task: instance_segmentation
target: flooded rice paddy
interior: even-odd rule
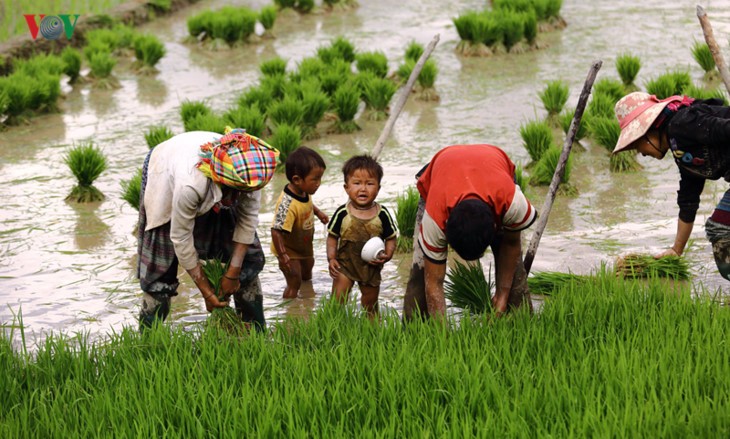
[[[183,131],[178,109],[183,100],[206,100],[216,111],[230,107],[242,90],[258,83],[258,63],[276,56],[289,59],[289,69],[337,36],[346,36],[360,51],[381,50],[389,57],[391,71],[401,62],[406,45],[413,40],[426,45],[437,32],[441,39],[433,55],[440,69],[436,85],[441,102],[409,100],[380,158],[386,172],[379,200],[394,210],[394,198],[413,183],[413,175],[440,147],[457,143],[491,143],[503,147],[515,161],[526,165],[529,159],[519,135],[520,124],[545,114],[537,95],[547,80],[567,80],[572,91],[567,107],[574,106],[592,60],[604,60],[598,78],[618,78],[613,62],[618,54],[629,51],[643,60],[637,85],[672,68],[688,69],[697,82],[703,77],[691,54],[691,44],[703,38],[695,13],[696,1],[597,1],[565,0],[562,13],[569,26],[564,30],[539,35],[544,50],[485,58],[462,58],[453,51],[459,40],[451,18],[484,5],[485,0],[403,0],[396,7],[388,0],[360,0],[360,8],[345,13],[279,16],[275,28],[277,38],[226,51],[214,52],[184,43],[187,17],[202,10],[232,4],[261,8],[271,2],[264,0],[242,2],[206,0],[140,28],[165,40],[167,51],[156,76],[138,76],[122,64],[114,69],[122,88],[111,90],[92,89],[89,85],[66,86],[61,112],[32,119],[29,124],[0,132],[0,293],[4,306],[0,308],[0,324],[10,324],[20,312],[27,332],[38,338],[51,331],[103,333],[136,324],[140,295],[135,270],[137,212],[122,200],[120,182],[133,176],[148,149],[142,134],[149,125],[166,124],[177,134]],[[672,245],[676,223],[677,167],[669,160],[639,159],[645,170],[635,174],[610,174],[605,149],[586,142],[576,151],[572,180],[579,193],[575,198],[557,198],[533,265],[533,271],[554,270],[585,274],[627,252],[655,252]],[[330,214],[346,200],[340,167],[347,156],[371,151],[385,123],[357,120],[363,130],[352,135],[329,135],[306,144],[320,150],[329,165],[322,186],[314,198],[317,205]],[[325,263],[325,230],[318,224],[315,243],[314,297],[282,304],[281,294],[285,284],[272,256],[260,277],[264,287],[266,315],[270,322],[289,314],[307,314],[332,287]],[[69,146],[90,139],[103,148],[110,166],[94,184],[107,196],[105,202],[89,205],[68,204],[63,200],[76,182],[62,159]],[[717,273],[702,225],[728,184],[722,182],[707,184],[687,255],[697,286],[728,290],[725,282]],[[400,311],[411,256],[399,254],[384,270],[380,304]],[[173,301],[172,322],[192,323],[206,318],[203,301],[187,275],[181,273],[180,295]],[[286,178],[280,174],[263,190],[259,232],[265,248],[269,247],[272,209]],[[730,0],[704,3],[727,59],[730,28]],[[542,206],[546,189],[532,187],[527,191],[535,206]],[[527,243],[532,230],[523,235]]]

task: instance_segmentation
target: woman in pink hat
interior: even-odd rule
[[[673,158],[679,169],[680,177],[677,201],[679,208],[678,225],[674,244],[669,249],[656,256],[681,255],[690,236],[706,179],[716,180],[723,178],[730,182],[730,107],[723,106],[720,100],[697,100],[684,96],[674,96],[661,100],[644,92],[634,92],[623,97],[615,106],[615,112],[621,127],[621,133],[613,153],[634,149],[643,155],[661,159],[670,151]],[[706,234],[713,246],[713,253],[721,275],[730,281],[730,189],[720,201],[710,218],[705,222]]]

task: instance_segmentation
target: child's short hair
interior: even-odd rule
[[[287,180],[291,182],[294,176],[299,176],[304,179],[314,168],[319,168],[326,169],[325,163],[322,157],[314,150],[305,146],[300,146],[287,156],[285,164],[285,171]]]
[[[378,183],[381,182],[383,175],[383,169],[376,159],[369,155],[365,154],[351,157],[344,164],[342,170],[344,177],[345,183],[347,183],[348,177],[353,174],[357,170],[365,170],[377,178]]]
[[[458,203],[450,212],[446,225],[446,237],[449,244],[463,259],[469,261],[479,259],[494,239],[495,231],[494,218],[492,208],[486,203],[477,199],[466,199]]]

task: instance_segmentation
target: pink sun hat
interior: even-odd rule
[[[660,100],[654,95],[642,92],[634,92],[625,96],[616,103],[615,108],[615,113],[620,125],[621,131],[619,138],[613,152],[614,154],[628,149],[632,149],[631,144],[645,135],[665,107],[671,103],[682,100],[683,96],[672,96],[668,98]]]

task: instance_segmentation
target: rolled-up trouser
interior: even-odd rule
[[[730,225],[723,224],[708,218],[705,225],[706,236],[712,245],[713,254],[719,272],[723,278],[730,280]]]

